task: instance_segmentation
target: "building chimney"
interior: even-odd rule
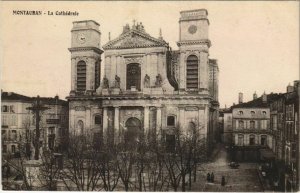
[[[294,88],[296,89],[299,85],[300,81],[299,80],[295,80],[294,83]]]
[[[265,103],[267,102],[267,96],[265,92],[265,90],[262,96],[262,102]]]
[[[293,92],[294,90],[294,86],[291,86],[290,82],[289,85],[287,87],[287,93]]]
[[[243,93],[240,92],[239,95],[239,102],[238,100],[239,104],[243,103]]]
[[[257,99],[257,97],[256,90],[253,95],[253,100]]]

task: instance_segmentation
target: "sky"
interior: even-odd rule
[[[248,1],[212,1],[208,2],[202,1],[159,1],[138,2],[122,1],[114,2],[98,1],[72,2],[68,1],[56,2],[41,2],[37,1],[27,2],[15,2],[1,1],[0,26],[0,41],[1,89],[5,91],[14,92],[30,96],[38,95],[52,97],[58,94],[62,99],[68,95],[71,88],[71,56],[68,50],[71,44],[71,31],[73,21],[84,20],[94,20],[100,23],[101,39],[101,46],[108,42],[108,33],[111,32],[111,40],[119,36],[125,23],[132,25],[133,19],[142,22],[147,33],[154,37],[158,37],[160,27],[164,39],[169,43],[173,50],[178,50],[176,43],[179,38],[179,25],[180,11],[203,8],[208,10],[208,18],[210,22],[209,31],[209,39],[213,42],[209,52],[210,58],[218,59],[219,69],[219,95],[220,107],[229,106],[238,101],[238,93],[243,92],[245,102],[251,100],[254,92],[261,96],[263,92],[270,93],[285,92],[286,86],[299,78],[299,1],[278,1],[270,2],[256,1],[252,2]],[[50,11],[77,11],[80,16],[61,16],[44,14],[40,16],[27,16],[13,15],[13,10],[40,10],[46,13]]]

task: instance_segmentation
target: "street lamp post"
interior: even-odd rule
[[[39,95],[38,95],[35,102],[32,107],[28,107],[25,109],[30,110],[35,114],[36,124],[36,129],[35,142],[35,152],[34,159],[37,160],[39,159],[39,149],[40,129],[39,125],[40,121],[40,112],[42,112],[50,108],[42,106]]]

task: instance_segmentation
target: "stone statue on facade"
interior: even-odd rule
[[[156,77],[155,87],[156,86],[157,87],[161,87],[162,83],[162,78],[160,74],[159,73]]]
[[[120,77],[116,75],[115,76],[115,88],[120,88]]]
[[[144,80],[144,88],[150,88],[150,76],[149,78],[148,74],[146,74]]]
[[[108,89],[109,87],[109,83],[107,78],[105,77],[107,76],[104,76],[103,81],[103,89]]]

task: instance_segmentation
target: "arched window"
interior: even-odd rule
[[[141,72],[140,65],[137,63],[132,63],[127,65],[126,82],[126,89],[129,90],[130,90],[135,87],[135,89],[140,91],[141,79]]]
[[[167,119],[167,126],[175,126],[175,116],[168,116]]]
[[[191,55],[187,58],[186,75],[186,83],[187,89],[198,89],[198,60],[197,56],[193,55]]]
[[[102,124],[102,120],[100,115],[96,115],[94,119],[95,126],[96,125],[101,125]]]
[[[85,91],[86,89],[86,63],[83,61],[79,61],[77,64],[77,91]]]

